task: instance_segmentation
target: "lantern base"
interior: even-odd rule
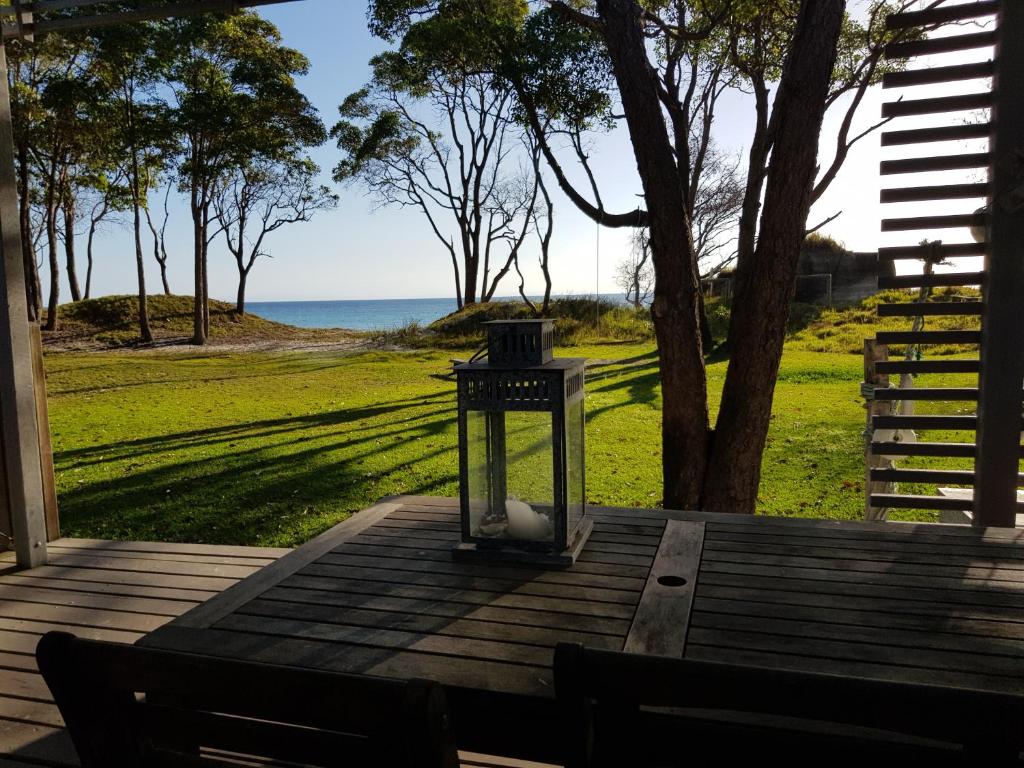
[[[452,551],[452,559],[457,562],[480,563],[484,562],[518,564],[557,569],[569,568],[574,565],[585,545],[593,528],[593,521],[585,520],[579,527],[576,538],[572,546],[561,552],[541,552],[517,548],[512,544],[503,544],[499,546],[481,546],[474,543],[460,543]]]

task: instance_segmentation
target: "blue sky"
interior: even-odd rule
[[[253,301],[446,297],[453,293],[450,258],[433,237],[425,220],[412,210],[379,209],[358,187],[338,187],[341,199],[337,210],[275,233],[268,245],[274,258],[257,263],[250,277],[248,298]],[[279,26],[286,44],[307,54],[313,66],[300,85],[330,126],[335,121],[340,100],[367,82],[369,58],[383,47],[366,29],[366,6],[362,0],[303,0],[265,8],[260,12]],[[628,232],[604,229],[600,232],[555,189],[556,223],[551,254],[555,293],[615,292],[614,269],[627,251]],[[876,134],[857,147],[839,178],[810,215],[814,223],[840,211],[844,214],[824,230],[856,250],[872,250],[890,242],[879,235],[878,162],[883,156]],[[595,140],[593,156],[609,209],[626,210],[637,206],[640,187],[627,134],[619,131]],[[133,292],[135,281],[131,239],[123,227],[112,226],[98,244],[94,295]],[[191,294],[191,233],[187,209],[177,202],[172,208],[170,277],[175,293]],[[743,152],[750,133],[752,106],[746,97],[735,93],[724,98],[715,131],[720,145],[732,152]],[[211,251],[210,276],[212,296],[227,300],[233,299],[238,277],[232,258],[218,241]],[[313,153],[331,187],[329,172],[339,157],[331,142]],[[857,122],[868,125],[879,114],[882,93],[870,93]],[[825,162],[840,114],[828,117],[822,143]],[[542,288],[539,269],[526,270],[527,289],[536,292]],[[157,289],[160,279],[153,263],[147,276],[151,289]],[[513,294],[516,286],[508,279],[498,293]]]

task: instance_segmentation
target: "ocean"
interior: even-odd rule
[[[426,325],[455,311],[457,307],[454,298],[437,299],[415,299],[271,302],[247,302],[246,311],[269,320],[303,328],[342,328],[356,330],[387,330],[403,326],[413,321]],[[622,302],[622,295],[617,294],[601,296],[616,302]]]
[[[442,299],[358,300],[336,301],[247,302],[247,311],[269,320],[303,328],[342,328],[354,330],[385,330],[397,328],[414,321],[425,325],[457,310],[454,298]]]

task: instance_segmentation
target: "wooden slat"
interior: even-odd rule
[[[994,73],[994,65],[992,61],[982,62],[885,73],[883,77],[883,89],[935,84],[992,77]]]
[[[297,591],[268,590],[266,598],[259,598],[240,609],[236,615],[261,616],[272,618],[379,629],[395,629],[420,634],[433,634],[471,639],[514,643],[553,648],[558,642],[575,642],[590,646],[617,650],[622,648],[623,636],[572,630],[559,626],[539,626],[482,620],[474,617],[463,618],[451,615],[434,615],[427,612],[392,612],[373,609],[348,608],[341,613],[333,603],[297,602],[291,599]]]
[[[88,552],[81,554],[76,550],[65,553],[57,552],[48,560],[51,565],[114,571],[143,572],[177,575],[215,577],[237,580],[251,575],[260,570],[260,566],[249,566],[215,563],[184,562],[142,557],[106,557]]]
[[[874,468],[871,473],[873,479],[885,482],[895,482],[918,483],[942,485],[972,485],[976,474],[971,470],[928,470],[906,469],[894,469]]]
[[[887,102],[882,105],[882,114],[883,118],[889,118],[935,114],[990,108],[993,104],[993,96],[991,92],[983,92],[973,94]]]
[[[947,430],[955,430],[970,431],[975,429],[977,425],[977,416],[927,415],[893,415],[891,416],[876,416],[873,421],[875,427],[879,429]]]
[[[327,590],[345,591],[357,594],[414,598],[432,600],[448,600],[466,605],[491,605],[529,610],[538,610],[617,619],[630,619],[633,614],[635,602],[609,602],[581,599],[568,599],[554,595],[531,594],[520,591],[506,592],[417,583],[394,584],[389,582],[339,576],[337,570],[325,571],[314,565],[303,570],[302,575],[309,579],[316,579],[316,587]]]
[[[63,538],[53,542],[53,546],[65,549],[94,550],[104,553],[116,552],[163,553],[178,555],[197,555],[224,558],[260,559],[269,561],[278,559],[293,550],[285,548],[199,544],[191,543],[112,541],[78,538]]]
[[[910,317],[933,316],[981,316],[985,305],[980,301],[965,301],[943,302],[936,301],[934,302],[905,302],[883,303],[878,305],[877,310],[878,317]]]
[[[992,123],[970,123],[966,125],[946,125],[936,128],[912,128],[901,131],[885,131],[882,135],[882,146],[902,146],[906,144],[930,144],[939,141],[964,141],[977,138],[988,138],[992,132]]]
[[[959,330],[939,331],[881,331],[875,336],[878,343],[889,345],[972,345],[981,343],[981,331]]]
[[[951,228],[968,228],[985,226],[988,218],[985,214],[974,213],[970,214],[897,218],[882,220],[882,232],[889,232],[912,231]]]
[[[995,45],[996,37],[995,32],[988,31],[960,35],[928,38],[919,40],[891,43],[885,47],[885,57],[891,60],[938,54],[989,47]]]
[[[349,565],[335,565],[322,559],[299,572],[305,575],[315,575],[328,578],[334,577],[406,586],[419,585],[438,588],[496,592],[519,595],[530,595],[568,600],[622,604],[626,605],[635,604],[640,591],[632,587],[628,590],[589,586],[577,584],[554,583],[532,579],[528,570],[521,578],[502,578],[462,573],[451,574],[432,569],[417,572],[409,570],[398,572],[387,566],[373,567]],[[487,569],[480,569],[475,574],[487,573]]]
[[[880,275],[878,279],[878,285],[880,289],[901,289],[923,287],[942,287],[981,286],[984,281],[984,272],[963,272],[959,273],[947,273],[899,275],[888,276]]]
[[[975,458],[976,448],[974,444],[960,443],[937,443],[919,442],[915,443],[897,442],[875,442],[871,444],[871,451],[876,455],[899,456],[921,456],[955,458]]]
[[[889,508],[929,510],[947,510],[954,511],[971,510],[973,506],[973,501],[942,496],[936,496],[889,494],[877,494],[872,496],[872,503],[880,507]]]
[[[877,400],[894,401],[932,401],[945,402],[976,401],[978,396],[978,388],[903,388],[892,387],[875,389],[873,397]]]
[[[397,614],[412,614],[482,621],[501,624],[512,624],[527,627],[544,627],[561,630],[605,635],[624,638],[628,632],[630,619],[598,617],[561,612],[556,610],[540,610],[534,607],[513,607],[502,604],[469,604],[465,602],[439,600],[433,597],[414,597],[352,592],[331,588],[331,584],[316,578],[293,576],[265,593],[266,598],[301,604],[307,603],[336,607],[340,615],[351,609],[368,609]]]
[[[991,155],[987,153],[966,153],[962,154],[921,157],[881,161],[880,166],[880,174],[884,176],[912,173],[921,173],[952,170],[963,170],[981,168],[987,168],[991,161]],[[890,140],[887,146],[901,144],[910,142]],[[902,132],[917,134],[908,138],[922,138],[923,136],[913,131]],[[923,129],[944,131],[948,129]],[[974,136],[973,138],[987,138],[984,136]],[[947,137],[939,136],[940,141]],[[889,134],[890,138],[896,134]]]
[[[953,5],[942,5],[919,11],[910,11],[889,15],[886,20],[886,29],[892,31],[920,27],[947,24],[953,22],[979,18],[996,14],[999,10],[1000,3],[995,0],[981,0],[983,1]]]
[[[879,253],[880,258],[895,260],[915,259],[920,260],[934,256],[942,259],[978,256],[985,256],[987,246],[983,243],[960,243],[958,244],[945,244],[924,246],[918,245],[908,246],[886,247],[880,248]]]
[[[670,521],[667,525],[653,566],[636,611],[630,631],[623,648],[625,652],[680,657],[684,655],[691,606],[696,587],[703,546],[705,527],[704,523],[686,523]]]
[[[979,372],[979,362],[975,360],[899,360],[879,364],[881,372],[892,374],[900,374],[907,373],[911,374],[942,373],[950,374],[955,373],[962,373],[967,374]]]
[[[263,615],[253,616],[236,613],[217,622],[215,629],[262,636],[314,640],[333,645],[355,645],[393,651],[404,651],[463,659],[505,662],[543,667],[550,664],[552,649],[504,642],[425,633],[409,632],[392,629],[381,629],[274,618]]]
[[[880,203],[884,204],[910,202],[936,201],[956,199],[975,198],[986,198],[989,192],[989,185],[985,183],[972,183],[968,184],[940,185],[881,189],[880,194]]]

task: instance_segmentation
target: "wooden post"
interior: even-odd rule
[[[891,483],[874,481],[871,476],[872,470],[877,468],[890,469],[894,465],[890,459],[873,454],[871,449],[874,416],[890,416],[893,411],[893,401],[877,401],[874,396],[875,388],[885,388],[889,386],[889,377],[885,374],[877,374],[876,363],[888,361],[888,349],[887,345],[877,343],[873,338],[864,341],[864,382],[862,386],[862,393],[866,401],[867,424],[865,432],[865,521],[885,521],[889,510],[873,506],[871,500],[873,494],[888,493]]]
[[[35,388],[35,395],[38,435],[43,484],[43,496],[48,542],[60,538],[60,527],[52,444],[49,419],[41,328],[37,323],[31,323],[30,327]]]
[[[974,525],[1014,527],[1015,521],[1022,411],[1021,389],[1024,382],[1024,102],[1019,85],[1024,77],[1024,1],[1000,3],[992,117],[994,128],[991,186],[995,198],[991,199],[988,239],[979,394]]]
[[[14,541],[18,565],[28,568],[44,565],[47,559],[47,537],[34,372],[27,306],[15,172],[12,119],[5,47],[0,40],[0,221],[2,256],[0,271],[0,419]]]

